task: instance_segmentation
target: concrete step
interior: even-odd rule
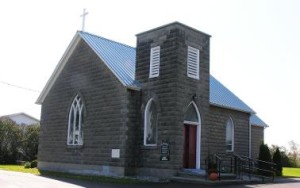
[[[207,179],[208,177],[207,178],[207,173],[203,170],[186,169],[183,170],[177,173],[178,178],[179,177],[194,178],[203,179]],[[231,173],[221,173],[221,178],[222,180],[226,180],[237,179],[237,176],[235,174]]]
[[[171,178],[171,181],[186,183],[192,183],[206,185],[216,185],[214,186],[221,185],[226,185],[245,184],[262,182],[261,178],[253,177],[250,180],[249,177],[250,176],[242,175],[238,177],[237,178],[236,174],[230,173],[221,173],[221,180],[217,180],[213,181],[209,180],[207,176],[205,171],[201,170],[191,169],[183,169],[182,171],[178,172],[177,176]]]
[[[176,176],[171,178],[171,181],[185,183],[191,183],[203,185],[219,186],[226,185],[231,185],[248,184],[265,183],[269,182],[267,181],[262,181],[262,179],[258,177],[252,176],[250,180],[248,176],[243,175],[241,178],[231,179],[224,179],[212,181],[206,178],[196,177],[186,177]],[[268,181],[270,182],[272,182],[272,181]]]
[[[201,178],[205,178],[206,176],[206,172],[204,170],[192,169],[184,169],[180,171],[177,174],[177,176],[182,177],[190,177]]]
[[[212,181],[204,178],[187,177],[182,177],[176,176],[171,178],[171,181],[185,183],[192,183],[204,185],[216,185],[214,186],[221,185],[230,185],[243,184],[247,184],[253,182],[248,180],[234,179],[228,180],[224,180],[218,181],[220,180]]]

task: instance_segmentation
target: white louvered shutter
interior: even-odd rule
[[[160,46],[155,47],[151,48],[150,61],[150,69],[149,78],[157,77],[159,76],[160,60]]]
[[[195,79],[199,79],[199,67],[200,53],[198,49],[188,46],[187,63],[187,76]]]

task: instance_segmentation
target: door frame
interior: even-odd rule
[[[190,102],[186,109],[191,105],[195,108],[198,118],[198,122],[184,121],[184,126],[187,125],[193,125],[197,126],[196,141],[196,169],[202,169],[200,168],[201,158],[201,117],[197,106],[193,101],[191,102]]]

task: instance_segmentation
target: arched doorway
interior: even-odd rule
[[[199,111],[195,103],[191,102],[188,106],[184,116],[184,132],[183,159],[183,168],[198,169],[200,169],[201,145],[201,120]]]

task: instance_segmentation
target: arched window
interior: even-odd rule
[[[149,146],[156,146],[157,142],[157,111],[154,101],[153,103],[153,99],[150,99],[147,104],[145,109],[144,124],[144,145]]]
[[[234,151],[234,126],[233,122],[231,118],[229,118],[226,123],[226,151]]]
[[[184,117],[184,121],[187,123],[189,122],[193,122],[197,124],[198,124],[199,120],[198,113],[195,107],[195,105],[196,104],[192,103],[189,105]]]
[[[68,129],[68,133],[67,144],[70,145],[83,145],[83,129],[82,131],[84,120],[84,108],[83,110],[84,105],[82,100],[80,96],[78,94],[74,99],[70,108],[69,114]]]

